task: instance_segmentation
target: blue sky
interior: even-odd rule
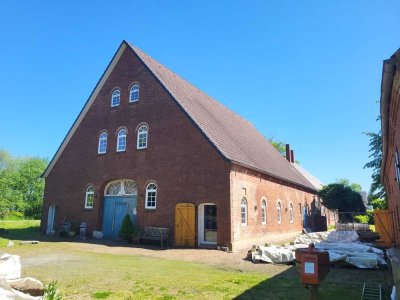
[[[51,158],[54,154],[122,40],[126,39],[210,95],[250,121],[266,136],[290,143],[302,165],[325,183],[330,183],[339,178],[347,178],[369,190],[371,172],[362,168],[368,160],[368,140],[361,132],[379,130],[378,115],[382,61],[392,55],[399,46],[399,1],[391,1],[189,1],[15,1],[1,0],[0,5],[0,108],[0,147],[15,155],[31,155]]]

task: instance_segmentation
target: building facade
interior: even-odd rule
[[[316,188],[283,157],[272,146],[251,124],[184,80],[137,48],[123,41],[43,175],[46,182],[41,227],[43,231],[49,234],[56,232],[63,222],[86,223],[88,232],[102,231],[106,238],[117,238],[122,221],[127,213],[140,228],[148,226],[169,228],[171,239],[176,246],[222,246],[237,250],[258,242],[270,241],[278,236],[299,233],[303,227],[302,210],[316,198]]]
[[[388,59],[383,62],[382,80],[381,87],[381,98],[380,102],[381,108],[381,125],[383,152],[381,170],[381,180],[385,188],[388,199],[388,204],[391,217],[394,234],[394,238],[393,245],[400,246],[400,162],[399,158],[400,152],[400,111],[399,107],[400,101],[400,74],[399,70],[400,64],[400,48]]]

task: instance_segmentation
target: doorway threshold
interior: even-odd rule
[[[216,243],[214,244],[205,243],[201,243],[197,246],[200,248],[211,249],[217,249],[217,245]]]

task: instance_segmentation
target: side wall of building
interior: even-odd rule
[[[400,247],[400,178],[396,178],[395,154],[396,150],[400,159],[400,84],[400,73],[398,69],[393,80],[392,92],[389,110],[389,121],[387,137],[387,152],[385,168],[383,172],[384,183],[388,199],[389,209],[391,213],[394,232],[395,232],[396,245]],[[400,170],[400,165],[396,167]]]
[[[229,202],[230,196],[229,183],[230,163],[225,160],[221,156],[196,127],[134,53],[126,49],[97,96],[89,110],[70,140],[46,180],[42,220],[42,231],[46,229],[48,209],[50,205],[56,205],[58,209],[55,222],[58,229],[65,219],[74,223],[87,222],[88,232],[102,229],[102,212],[105,186],[113,180],[128,179],[135,181],[138,188],[137,220],[140,227],[149,226],[169,227],[172,238],[174,234],[175,209],[176,203],[193,203],[196,207],[202,203],[215,203],[218,208],[218,244],[227,246],[230,242],[230,209]],[[157,202],[156,209],[145,209],[145,187],[151,180],[157,183]],[[143,122],[147,123],[149,128],[148,148],[143,150],[136,149],[137,127]],[[124,152],[116,152],[117,132],[120,127],[127,128],[127,146]],[[84,209],[85,191],[90,183],[95,189],[94,204],[92,209]],[[98,154],[98,140],[101,131],[106,131],[108,135],[107,153],[102,155]],[[129,89],[134,82],[140,85],[139,102],[129,104]],[[116,107],[111,107],[111,93],[117,87],[121,92],[121,104]]]
[[[231,171],[231,184],[232,238],[232,250],[236,251],[257,244],[285,242],[293,239],[293,237],[301,232],[303,227],[303,218],[304,208],[310,209],[312,201],[316,199],[315,194],[311,191],[284,182],[237,165],[233,165]],[[246,225],[242,224],[242,201],[245,197],[247,204],[247,216]],[[266,201],[266,221],[263,225],[262,218],[262,201]],[[278,202],[281,206],[281,221],[278,223]],[[290,220],[290,215],[291,205],[293,208],[293,221]]]

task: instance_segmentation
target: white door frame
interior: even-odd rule
[[[198,207],[198,245],[200,246],[201,244],[205,245],[215,245],[218,243],[214,242],[205,241],[204,232],[204,209],[205,205],[212,205],[216,206],[216,204],[214,203],[201,203]]]
[[[47,225],[46,234],[50,235],[55,233],[54,227],[54,223],[56,214],[56,210],[57,206],[53,204],[54,205],[50,205],[48,211]]]

